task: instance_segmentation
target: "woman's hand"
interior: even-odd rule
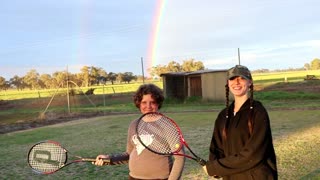
[[[207,169],[205,164],[204,166],[202,166],[203,169],[208,176],[208,174]]]
[[[203,169],[208,176],[210,176],[207,171],[206,165],[201,167],[203,168]],[[215,175],[212,176],[216,179],[220,179],[222,177]]]
[[[103,166],[104,165],[104,161],[102,160],[110,159],[109,155],[99,155],[96,157],[96,161],[91,163],[97,166]]]

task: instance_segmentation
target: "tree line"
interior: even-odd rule
[[[320,69],[320,59],[316,58],[314,59],[309,63],[305,63],[303,67],[299,68],[295,68],[281,69],[276,69],[272,71],[273,72],[277,72],[294,71],[311,70],[316,70]],[[256,73],[264,73],[271,72],[269,69],[256,69],[258,70],[254,70],[251,72]]]
[[[133,81],[141,81],[148,78],[137,75],[135,75],[131,72],[118,73],[110,72],[105,71],[102,67],[88,66],[83,66],[78,73],[71,73],[67,71],[58,71],[51,74],[39,74],[36,69],[32,69],[23,76],[21,77],[16,75],[8,80],[7,81],[4,77],[0,76],[0,90],[14,89],[21,90],[28,89],[32,90],[41,89],[46,89],[65,88],[68,84],[65,82],[72,82],[68,85],[72,86],[87,87],[99,85],[103,85],[109,83],[113,84],[115,83],[129,83]],[[182,65],[172,60],[168,65],[160,66],[153,67],[149,70],[152,77],[160,77],[161,73],[171,72],[192,71],[200,70],[204,69],[203,63],[200,61],[196,61],[193,59],[184,61]]]
[[[65,71],[58,71],[51,74],[39,74],[35,69],[31,69],[27,74],[21,77],[17,75],[11,78],[7,81],[4,77],[0,76],[0,90],[15,89],[20,90],[29,89],[33,90],[38,89],[47,89],[64,88],[67,86],[67,82],[71,82],[70,86],[88,87],[98,85],[104,85],[108,83],[114,84],[115,83],[129,83],[132,81],[141,81],[145,79],[156,77],[160,77],[161,74],[171,72],[189,72],[206,69],[201,61],[197,61],[193,59],[188,59],[190,60],[186,60],[181,64],[175,61],[171,61],[166,65],[158,65],[149,69],[151,77],[144,77],[135,75],[131,72],[117,73],[111,72],[107,73],[104,69],[100,67],[90,66],[84,66],[81,68],[79,73],[72,74],[72,73]],[[320,69],[320,59],[316,58],[309,63],[311,64],[306,63],[303,68],[295,69],[288,69],[291,70],[313,70]],[[269,69],[261,69],[259,70],[255,70],[252,72],[269,72]],[[275,71],[281,71],[280,69]]]

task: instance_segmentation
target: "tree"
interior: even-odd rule
[[[133,80],[136,80],[137,78],[137,76],[134,76],[132,72],[125,72],[122,77],[122,81],[129,83]]]
[[[40,75],[39,81],[41,89],[42,88],[46,88],[48,89],[53,88],[52,85],[52,79],[51,75],[47,74],[44,74]]]
[[[89,67],[87,66],[83,66],[80,71],[81,71],[81,72],[78,77],[80,79],[82,79],[81,87],[82,86],[88,87],[89,85],[90,80],[89,77],[90,73],[89,72]]]
[[[101,83],[105,83],[107,78],[107,74],[105,70],[102,69],[104,68],[92,66],[91,67],[85,66],[84,65],[81,69],[81,73],[76,76],[78,80],[82,79],[82,81],[81,86],[85,86],[87,87],[93,85],[97,85]]]
[[[204,70],[204,66],[202,62],[200,61],[195,61],[194,59],[190,59],[190,60],[183,61],[183,63],[181,66],[178,62],[174,61],[169,62],[168,65],[158,65],[154,67],[153,67],[149,70],[152,77],[159,76],[164,73],[173,72],[188,72],[200,70]]]
[[[107,73],[104,69],[100,68],[98,68],[98,75],[97,79],[99,84],[105,84],[107,80]]]
[[[200,70],[204,70],[204,66],[202,62],[200,61],[195,61],[194,59],[190,59],[190,60],[183,61],[182,67],[182,71],[187,72],[197,71]]]
[[[312,60],[311,63],[311,69],[314,70],[320,69],[320,59],[316,58]]]
[[[71,88],[76,86],[80,86],[78,85],[81,84],[81,81],[77,79],[77,74],[72,74],[68,72],[68,77],[67,77],[69,82],[73,81],[71,82],[73,83],[69,83],[69,87],[71,87]]]
[[[118,73],[117,76],[116,80],[120,83],[123,81],[123,73]]]
[[[53,81],[56,87],[66,87],[66,83],[68,79],[68,76],[66,72],[64,71],[58,71],[54,73],[53,74],[53,79],[54,79]]]
[[[149,68],[150,74],[152,77],[158,76],[159,78],[161,74],[169,72],[167,71],[167,67],[163,65],[158,65],[154,67],[153,66],[150,70]]]
[[[170,62],[169,62],[166,68],[167,70],[167,72],[181,72],[182,71],[182,67],[181,66],[178,62],[172,61]]]
[[[23,78],[20,77],[16,75],[14,77],[9,80],[9,83],[16,88],[18,89],[16,90],[23,90],[24,87]]]
[[[109,72],[107,76],[107,80],[110,81],[111,81],[112,85],[114,84],[114,80],[115,82],[117,78],[117,74],[112,72]]]
[[[92,66],[89,68],[89,79],[90,85],[89,83],[90,87],[92,85],[98,85],[99,83],[99,76],[100,78],[99,72],[99,68]]]
[[[39,78],[39,73],[34,69],[32,69],[24,76],[23,81],[30,89],[35,89],[39,88],[39,82],[38,84]]]
[[[258,70],[253,70],[250,72],[255,73],[265,73],[270,72],[269,69],[256,69]]]
[[[5,90],[9,87],[9,83],[6,81],[4,77],[0,76],[0,88],[1,90]]]

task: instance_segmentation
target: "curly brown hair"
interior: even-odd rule
[[[162,106],[164,99],[163,91],[157,86],[153,84],[149,83],[151,84],[144,84],[139,87],[133,96],[133,100],[136,107],[139,108],[140,108],[141,100],[142,102],[143,95],[151,94],[152,98],[155,100],[158,105],[158,108],[159,110]]]

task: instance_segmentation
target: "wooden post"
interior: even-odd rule
[[[240,49],[238,47],[238,63],[240,66]]]
[[[143,85],[144,83],[144,70],[143,61],[143,57],[141,57],[141,61],[142,69],[142,73]]]
[[[70,103],[69,88],[69,82],[68,69],[68,65],[67,68],[66,72],[67,76],[67,96],[68,110],[69,115],[71,112],[70,107]]]

